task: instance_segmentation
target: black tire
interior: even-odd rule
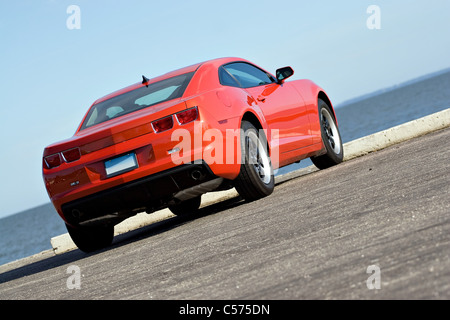
[[[99,250],[109,246],[112,242],[114,237],[114,226],[112,225],[91,227],[76,227],[76,228],[66,224],[67,230],[73,241],[77,246],[80,250],[87,253]]]
[[[325,101],[318,99],[319,120],[320,120],[322,140],[325,146],[326,150],[326,154],[320,156],[314,157],[310,157],[315,166],[321,169],[325,169],[341,163],[344,155],[342,141],[340,133],[334,117],[334,114],[331,109]]]
[[[175,205],[172,205],[168,206],[169,210],[174,214],[178,216],[186,215],[192,213],[196,211],[200,208],[201,202],[201,196],[197,196],[197,197],[189,199]]]
[[[253,201],[270,195],[274,189],[274,177],[272,165],[268,151],[266,136],[260,136],[260,134],[253,124],[247,121],[242,121],[241,130],[241,145],[242,161],[239,175],[234,182],[235,187],[239,194],[247,201]]]

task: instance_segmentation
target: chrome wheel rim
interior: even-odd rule
[[[263,183],[269,184],[272,178],[273,172],[269,157],[267,153],[266,147],[262,144],[256,133],[250,130],[246,138],[246,145],[248,152],[248,160]]]
[[[321,113],[321,124],[325,135],[324,139],[325,138],[335,154],[339,154],[341,151],[341,142],[339,133],[333,117],[326,108],[322,108]]]

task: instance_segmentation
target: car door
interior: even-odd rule
[[[242,62],[228,64],[223,66],[226,71],[256,100],[264,115],[268,124],[269,130],[278,130],[279,146],[279,150],[280,154],[288,152],[308,146],[312,144],[312,137],[310,131],[310,125],[305,104],[301,96],[292,85],[287,82],[282,84],[278,84],[273,76],[261,69],[248,63]]]

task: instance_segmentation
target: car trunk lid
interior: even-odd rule
[[[184,101],[180,99],[170,101],[143,109],[102,123],[78,132],[71,138],[58,142],[48,146],[44,149],[44,157],[75,148],[80,148],[81,155],[87,154],[143,135],[153,133],[151,122],[168,115],[173,114],[186,109],[186,105]]]

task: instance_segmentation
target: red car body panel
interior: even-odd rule
[[[223,58],[193,65],[149,80],[148,85],[179,75],[195,72],[186,88],[182,97],[139,110],[84,129],[81,128],[86,115],[73,137],[46,147],[43,154],[43,177],[48,194],[57,211],[66,223],[70,224],[62,209],[64,205],[177,167],[169,153],[181,142],[173,140],[172,133],[179,128],[188,130],[191,135],[191,150],[185,150],[183,157],[187,161],[203,160],[204,154],[210,151],[212,138],[205,137],[199,142],[195,132],[205,133],[210,129],[220,132],[223,139],[222,146],[226,145],[227,133],[238,132],[243,119],[254,119],[266,133],[270,155],[279,155],[273,158],[275,167],[281,167],[308,157],[324,154],[324,147],[321,137],[321,131],[318,113],[318,98],[321,97],[331,103],[322,89],[309,80],[286,81],[282,84],[275,83],[246,89],[221,85],[219,79],[218,71],[220,67],[232,62],[251,63],[241,58]],[[233,150],[224,150],[221,161],[207,164],[214,175],[229,180],[235,179],[240,171],[240,139],[236,135]],[[198,120],[182,125],[174,121],[173,129],[155,134],[152,122],[194,107],[198,108]],[[130,152],[135,152],[139,167],[135,169],[113,177],[107,177],[105,169],[105,161]],[[61,161],[60,165],[49,169],[44,159],[48,156],[60,154],[74,148],[80,148],[80,158],[71,162]],[[96,100],[93,105],[142,87],[147,84],[137,83]],[[232,152],[234,161],[227,161],[230,152]]]

